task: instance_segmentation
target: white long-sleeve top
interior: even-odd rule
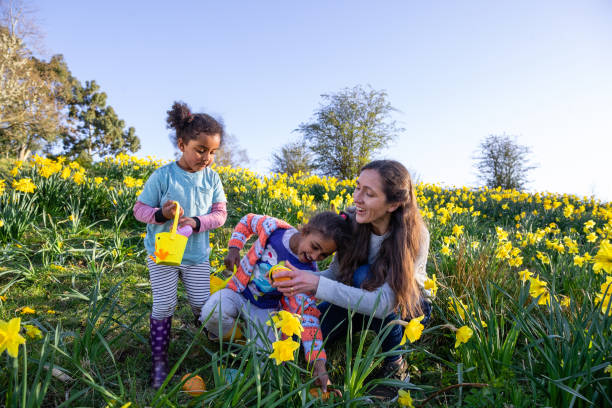
[[[339,269],[338,261],[335,256],[327,270],[319,272],[320,278],[315,297],[341,307],[353,310],[359,313],[369,315],[373,314],[376,318],[384,318],[393,311],[396,301],[395,294],[387,281],[380,287],[372,291],[354,287],[339,282],[337,276]],[[423,226],[420,243],[420,248],[414,263],[414,270],[415,278],[426,299],[429,291],[424,290],[424,283],[427,278],[426,266],[430,239],[429,231]],[[371,266],[377,258],[382,243],[388,234],[380,236],[372,233],[370,239],[368,257],[368,262]]]

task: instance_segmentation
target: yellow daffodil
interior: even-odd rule
[[[456,339],[455,348],[458,348],[460,344],[465,343],[471,338],[473,334],[473,330],[467,326],[462,326],[457,330],[456,335]]]
[[[397,402],[401,408],[414,408],[413,401],[410,394],[410,391],[409,391],[401,389],[398,392],[398,398]]]
[[[35,314],[36,312],[36,310],[31,308],[27,306],[21,309],[20,314]]]
[[[60,176],[64,180],[70,177],[71,173],[71,171],[69,167],[64,167]]]
[[[407,324],[406,324],[400,345],[404,345],[407,339],[412,343],[420,338],[424,329],[424,325],[420,323],[424,318],[424,315],[414,318]]]
[[[518,272],[522,282],[525,283],[528,279],[533,277],[534,276],[533,273],[526,269],[525,270]]]
[[[582,267],[586,260],[585,258],[579,255],[575,255],[573,259],[573,263],[575,266]]]
[[[5,349],[11,357],[16,358],[18,355],[18,346],[25,343],[25,338],[19,334],[21,318],[14,318],[7,322],[0,320],[0,355]]]
[[[0,220],[0,227],[3,227],[4,226],[4,222],[1,218]]]
[[[276,361],[277,366],[282,362],[286,361],[290,361],[294,359],[294,353],[299,347],[301,345],[290,337],[285,340],[277,341],[272,344],[273,348],[273,353],[270,354],[269,358],[274,358]]]
[[[211,275],[210,280],[210,292],[211,294],[216,292],[226,287],[229,282],[232,278],[233,275],[224,280],[215,275]]]
[[[438,289],[437,281],[436,276],[437,275],[433,274],[431,279],[428,278],[424,283],[424,289],[429,290],[432,297],[435,297]]]
[[[465,310],[467,310],[467,305],[466,305],[460,300],[453,297],[449,297],[449,303],[448,310],[455,312],[455,311],[458,313],[462,320],[465,320]]]
[[[451,251],[449,247],[447,245],[443,245],[441,250],[440,251],[443,255],[448,256],[452,255],[451,254]]]
[[[562,307],[566,307],[566,308],[570,306],[570,303],[571,301],[569,297],[561,295],[559,302],[559,303]]]
[[[294,335],[300,337],[304,329],[301,324],[299,316],[293,314],[284,310],[280,310],[277,314],[273,315],[271,320],[267,322],[268,326],[274,324],[274,327],[280,328],[282,333],[290,337]]]
[[[600,293],[596,294],[595,304],[600,305],[602,313],[612,315],[612,305],[610,305],[612,297],[612,276],[607,276],[605,282],[601,285],[600,289]]]
[[[32,182],[31,178],[22,178],[24,179],[17,180],[13,180],[12,185],[12,186],[15,190],[27,193],[33,193],[37,186]]]
[[[538,278],[529,278],[530,283],[530,287],[529,291],[531,297],[535,298],[539,298],[537,303],[540,305],[548,305],[550,302],[550,294],[547,288],[547,282],[539,280]]]
[[[599,274],[602,269],[608,274],[612,274],[612,244],[607,240],[605,240],[600,242],[600,247],[597,253],[593,258],[594,262],[593,267],[593,271]]]
[[[26,330],[26,335],[32,339],[37,339],[42,338],[42,334],[41,330],[37,327],[33,325],[23,325]]]
[[[610,364],[604,369],[604,373],[605,373],[609,374],[612,379],[612,364]]]

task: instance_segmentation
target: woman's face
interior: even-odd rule
[[[356,206],[356,221],[361,224],[370,223],[376,234],[381,235],[387,231],[392,212],[398,207],[398,203],[388,203],[383,188],[383,182],[377,170],[367,169],[361,172],[357,181],[357,185],[354,191],[353,196],[354,202]]]
[[[219,134],[210,135],[202,133],[199,133],[195,138],[190,140],[185,144],[182,139],[178,139],[178,146],[183,154],[178,163],[181,168],[189,172],[197,172],[212,164],[216,152],[220,146],[221,138]]]

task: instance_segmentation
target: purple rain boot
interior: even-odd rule
[[[170,316],[161,320],[150,318],[150,343],[152,355],[151,386],[155,389],[160,388],[167,376],[169,370],[167,356],[168,349],[170,338],[171,324],[172,316]]]

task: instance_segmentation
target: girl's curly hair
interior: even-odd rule
[[[214,135],[219,134],[222,142],[225,134],[224,127],[222,122],[205,113],[191,113],[190,109],[187,104],[180,102],[174,102],[172,106],[171,110],[167,111],[168,116],[166,121],[168,128],[174,128],[175,134],[171,136],[172,141],[177,144],[179,139],[186,143],[195,138],[201,133],[208,135]]]

